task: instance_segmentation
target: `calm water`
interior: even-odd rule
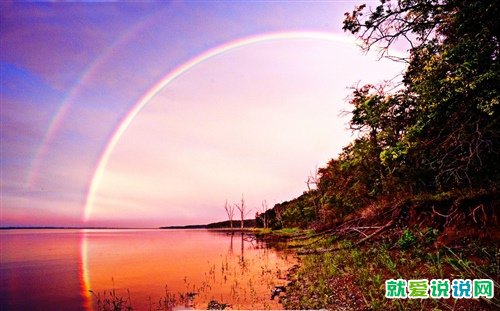
[[[285,274],[294,260],[292,256],[271,248],[247,235],[201,230],[1,230],[0,235],[1,242],[0,273],[0,310],[97,310],[97,294],[102,298],[114,289],[117,295],[127,300],[129,296],[134,310],[156,310],[160,299],[174,295],[179,306],[206,309],[209,301],[214,299],[220,302],[232,304],[232,308],[262,309],[281,308],[276,299],[270,301],[270,293],[273,286],[286,284]],[[195,300],[180,302],[180,293],[196,292]]]

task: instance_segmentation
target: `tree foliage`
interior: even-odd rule
[[[410,43],[408,65],[400,87],[391,89],[385,85],[365,85],[354,89],[349,101],[352,106],[350,128],[359,133],[359,138],[345,148],[338,158],[330,161],[325,167],[318,170],[317,188],[305,192],[301,197],[281,205],[287,207],[283,215],[282,225],[304,226],[305,221],[328,225],[362,206],[384,197],[453,191],[496,188],[499,183],[499,122],[500,106],[499,89],[500,83],[499,2],[490,0],[406,0],[392,1],[382,0],[373,9],[361,4],[345,15],[344,29],[361,39],[365,50],[378,48],[384,56],[390,56],[389,48],[400,40]],[[319,202],[320,208],[314,209],[314,202]]]
[[[404,88],[395,94],[371,94],[366,90],[374,87],[364,87],[354,91],[354,109],[351,125],[372,128],[371,139],[384,167],[384,173],[389,177],[396,175],[411,177],[414,182],[411,189],[438,190],[496,184],[498,180],[498,169],[496,163],[498,156],[498,126],[499,100],[498,87],[500,83],[498,1],[459,1],[455,0],[441,1],[399,1],[395,4],[389,1],[382,0],[379,6],[368,12],[365,6],[358,7],[351,13],[347,13],[343,28],[360,37],[364,43],[364,48],[369,49],[382,42],[383,52],[401,36],[411,43],[409,66],[404,75]]]

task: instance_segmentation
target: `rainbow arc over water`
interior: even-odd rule
[[[173,81],[197,65],[209,60],[214,57],[228,52],[235,49],[262,42],[280,40],[306,39],[327,41],[348,44],[356,44],[356,40],[350,37],[323,32],[309,31],[292,31],[288,32],[279,32],[256,35],[235,40],[208,50],[177,67],[166,75],[155,84],[136,102],[120,124],[113,133],[98,162],[89,186],[84,209],[84,221],[89,221],[93,213],[98,189],[110,157],[116,145],[134,119],[141,111],[160,91],[166,87]]]

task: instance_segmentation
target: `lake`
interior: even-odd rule
[[[248,234],[203,230],[131,230],[64,229],[58,230],[45,229],[41,230],[22,229],[18,230],[0,230],[1,253],[0,260],[0,310],[98,310],[113,295],[126,301],[136,310],[155,310],[166,307],[206,309],[210,301],[229,304],[235,309],[282,309],[277,299],[271,300],[271,291],[275,286],[286,285],[287,270],[296,262],[294,256],[270,246]]]

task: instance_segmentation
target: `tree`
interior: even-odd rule
[[[400,40],[408,42],[409,56],[403,59],[408,65],[401,82],[396,88],[388,84],[355,86],[349,101],[352,106],[350,127],[359,134],[357,139],[343,149],[339,156],[317,171],[318,179],[314,181],[315,187],[310,187],[312,179],[307,182],[308,190],[298,198],[275,205],[271,221],[284,226],[311,226],[312,222],[324,228],[335,226],[361,207],[420,194],[436,194],[445,191],[495,191],[500,183],[500,126],[499,122],[500,106],[500,52],[499,1],[485,0],[382,0],[372,8],[362,5],[345,15],[344,28],[362,40],[364,50],[379,48],[382,56],[391,57],[388,49]],[[317,201],[320,213],[312,213],[311,206],[316,206]]]
[[[234,206],[230,204],[229,205],[226,199],[225,205],[224,207],[229,219],[230,225],[231,230],[233,230],[233,222],[234,210]]]
[[[404,88],[396,94],[375,94],[366,92],[366,87],[357,90],[354,113],[351,125],[368,128],[374,158],[377,153],[380,160],[380,172],[385,179],[392,176],[404,176],[414,182],[411,189],[430,190],[448,190],[454,188],[492,186],[498,183],[500,173],[496,161],[499,155],[499,111],[500,101],[498,84],[500,85],[499,5],[498,1],[460,0],[410,0],[393,2],[381,0],[379,5],[370,10],[364,5],[358,6],[350,13],[346,13],[344,29],[358,36],[362,41],[366,50],[379,46],[383,55],[387,55],[388,48],[403,37],[410,45],[408,67],[404,75]],[[381,143],[380,138],[385,135],[390,139]],[[390,111],[401,111],[396,116]],[[397,135],[387,136],[392,131]]]
[[[317,167],[316,166],[314,174],[311,173],[308,177],[306,182],[305,182],[307,186],[307,190],[311,197],[311,201],[314,207],[314,212],[316,217],[319,213],[319,209],[320,207],[318,201],[319,194],[317,190],[317,188],[319,181],[319,171]]]
[[[263,227],[266,228],[268,227],[268,221],[267,216],[268,208],[266,200],[264,200],[263,202],[262,200],[261,212],[262,213],[258,214],[262,219],[263,223]]]
[[[241,223],[240,222],[241,226],[240,228],[243,229],[244,227],[244,219],[248,214],[250,211],[249,209],[248,211],[246,210],[245,201],[243,195],[242,196],[240,205],[236,204],[235,203],[235,207],[240,211]]]
[[[380,4],[375,9],[371,9],[367,12],[368,7],[364,4],[358,6],[350,13],[345,13],[345,18],[343,27],[344,31],[349,31],[363,41],[363,48],[366,52],[376,46],[381,52],[382,56],[388,56],[389,48],[400,39],[404,39],[407,44],[413,49],[419,49],[421,45],[433,38],[437,38],[441,36],[437,31],[439,25],[441,25],[448,15],[446,11],[451,9],[447,3],[455,1],[429,0],[406,0],[400,1],[380,0]]]
[[[392,85],[373,85],[369,84],[355,89],[350,99],[350,103],[353,107],[350,128],[361,133],[361,138],[356,142],[358,146],[350,150],[360,153],[365,172],[363,174],[365,182],[371,184],[374,193],[382,193],[397,190],[393,186],[401,184],[395,173],[404,157],[408,152],[408,145],[402,142],[407,134],[408,128],[415,120],[414,99],[403,90],[392,93],[386,90]],[[344,159],[348,158],[348,149],[344,149]]]
[[[283,213],[284,207],[280,204],[275,204],[273,208],[274,214],[274,224],[272,225],[273,229],[281,229],[283,226],[283,222],[282,224],[283,218]]]

